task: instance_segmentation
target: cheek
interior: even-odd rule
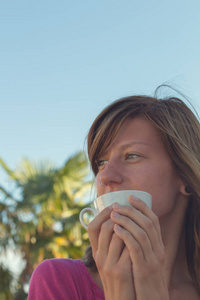
[[[152,194],[152,208],[158,217],[161,217],[166,214],[170,212],[173,208],[180,193],[179,189],[180,191],[179,179],[174,172],[171,172],[171,170],[169,170],[164,173],[159,172],[159,176],[155,176],[153,181],[153,175],[149,183],[152,185],[148,187]]]
[[[166,214],[172,210],[177,199],[179,194],[180,186],[180,181],[173,168],[169,163],[164,166],[160,165],[156,166],[157,165],[152,165],[148,167],[138,171],[136,175],[135,173],[135,178],[137,178],[137,187],[142,190],[146,191],[152,195],[152,209],[158,217],[160,217]]]

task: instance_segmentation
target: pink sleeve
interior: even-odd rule
[[[76,280],[73,275],[73,270],[67,268],[62,267],[62,261],[49,260],[45,260],[35,269],[33,273],[31,278],[29,291],[28,300],[57,300],[55,299],[64,300],[74,300],[79,299],[78,292],[76,286]],[[57,272],[57,268],[55,266],[57,262],[59,265],[59,272]]]

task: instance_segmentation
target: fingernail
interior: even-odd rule
[[[139,201],[139,198],[136,197],[132,195],[130,195],[130,199],[134,201]]]
[[[115,218],[118,218],[120,215],[118,213],[114,212],[112,212],[112,216]]]
[[[116,203],[113,204],[113,208],[119,208],[120,206],[120,204],[116,202]]]
[[[117,224],[115,224],[114,229],[118,231],[121,231],[122,229],[122,227]]]

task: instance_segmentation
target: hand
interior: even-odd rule
[[[157,217],[147,205],[142,201],[130,195],[129,201],[133,207],[121,206],[117,203],[113,205],[113,211],[111,214],[111,220],[115,223],[114,230],[116,234],[124,243],[130,256],[132,264],[132,274],[134,282],[136,297],[137,300],[146,300],[148,299],[161,300],[169,299],[167,286],[165,278],[164,265],[164,246],[162,240],[159,222]]]
[[[127,300],[135,300],[135,293],[132,274],[132,265],[130,256],[129,252],[122,239],[118,237],[118,235],[114,233],[114,223],[110,220],[110,215],[112,211],[112,208],[106,208],[90,223],[88,227],[88,231],[94,259],[96,263],[103,286],[106,300],[116,300],[120,299]]]

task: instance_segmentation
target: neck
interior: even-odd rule
[[[169,215],[160,220],[163,242],[165,246],[165,266],[166,278],[168,285],[169,289],[176,287],[182,283],[190,281],[190,277],[188,271],[186,257],[186,247],[185,236],[186,232],[185,227],[185,215],[187,207],[187,203],[186,199],[181,199],[183,205],[178,204],[173,209]]]

